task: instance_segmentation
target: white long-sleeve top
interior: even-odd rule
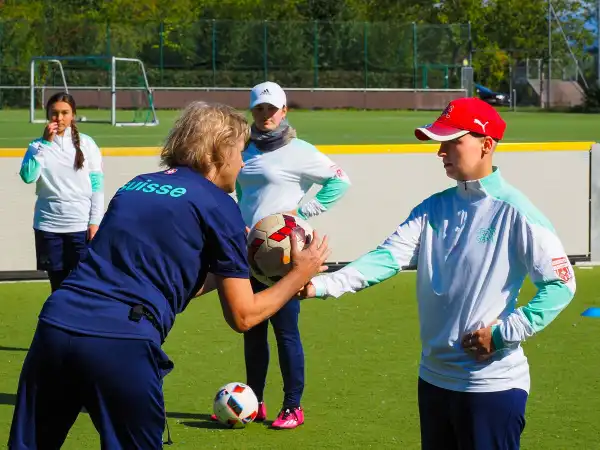
[[[520,343],[546,327],[569,303],[574,295],[576,287],[573,269],[558,237],[550,222],[520,192],[505,181],[495,167],[494,172],[481,180],[460,182],[454,187],[432,196],[413,209],[408,218],[375,250],[366,254],[339,271],[314,277],[313,281],[318,297],[338,297],[347,292],[356,292],[393,276],[406,267],[417,266],[417,293],[422,351],[419,375],[427,382],[445,389],[470,392],[488,392],[519,388],[530,392],[529,366]],[[460,346],[464,334],[492,325],[492,339],[497,350],[489,361],[478,362]],[[537,288],[537,293],[529,302],[517,308],[517,297],[527,274]],[[408,297],[398,301],[410,301]]]
[[[35,204],[33,226],[38,230],[61,233],[86,231],[90,224],[99,225],[104,213],[104,184],[101,152],[92,138],[80,132],[80,146],[85,159],[83,166],[80,170],[75,170],[74,165],[76,150],[72,141],[71,130],[69,126],[61,137],[56,135],[51,143],[40,138],[32,141],[29,145],[21,165],[20,176],[25,183],[36,183],[37,200]]]
[[[252,142],[243,153],[244,166],[237,177],[236,192],[239,206],[246,225],[251,227],[263,218],[271,214],[295,210],[298,215],[305,219],[316,216],[328,210],[344,196],[351,183],[345,172],[328,157],[311,144],[298,138],[293,138],[287,145],[272,151],[262,152]],[[314,198],[301,205],[301,201],[314,184],[322,185]]]

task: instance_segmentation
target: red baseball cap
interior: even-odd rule
[[[507,125],[495,109],[490,105],[480,99],[471,97],[457,99],[450,102],[436,121],[432,124],[421,127],[415,129],[415,136],[420,140],[427,140],[446,141],[455,139],[471,132],[489,136],[497,140],[501,140]]]

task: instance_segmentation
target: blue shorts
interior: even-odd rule
[[[65,270],[69,271],[75,268],[80,260],[84,257],[87,251],[87,231],[66,233],[58,233],[38,230],[34,228],[37,265],[37,270],[46,271],[60,271]]]
[[[525,412],[528,395],[526,391],[519,389],[510,389],[505,391],[476,393],[451,391],[430,384],[419,378],[418,393],[422,448],[424,450],[485,450],[489,449],[502,450],[516,450],[520,448],[520,438],[525,426]]]
[[[9,440],[9,449],[59,449],[82,408],[86,409],[100,435],[101,447],[109,449],[161,449],[163,444],[162,437],[166,422],[162,386],[163,377],[172,369],[173,364],[157,344],[147,340],[123,339],[82,335],[39,322],[21,372]]]

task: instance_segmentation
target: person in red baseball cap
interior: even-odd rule
[[[437,120],[433,123],[416,129],[415,136],[420,140],[433,140],[441,142],[438,154],[443,160],[444,166],[449,177],[458,181],[463,181],[483,178],[492,173],[492,156],[497,144],[503,137],[506,127],[506,123],[492,106],[477,98],[460,98],[449,103]]]
[[[417,298],[422,349],[417,384],[422,450],[452,449],[485,449],[518,450],[525,423],[525,412],[530,386],[529,364],[520,343],[543,331],[571,301],[576,289],[575,274],[562,244],[551,223],[524,195],[506,181],[492,161],[495,148],[504,135],[506,125],[494,108],[476,98],[462,98],[451,102],[435,122],[415,130],[417,139],[440,141],[438,156],[442,158],[447,175],[457,181],[456,185],[425,199],[413,208],[403,223],[376,248],[339,270],[315,276],[303,291],[305,297],[338,297],[363,290],[392,277],[404,269],[417,266]],[[524,281],[528,275],[538,291],[529,301],[518,297]],[[399,300],[408,300],[405,292],[399,292]]]

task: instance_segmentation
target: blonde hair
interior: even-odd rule
[[[225,163],[231,149],[241,137],[247,143],[250,133],[250,127],[244,115],[229,106],[217,103],[209,103],[201,101],[195,101],[188,105],[174,124],[161,151],[161,165],[169,167],[180,166],[187,166],[205,175],[209,173],[213,168],[219,171]]]

